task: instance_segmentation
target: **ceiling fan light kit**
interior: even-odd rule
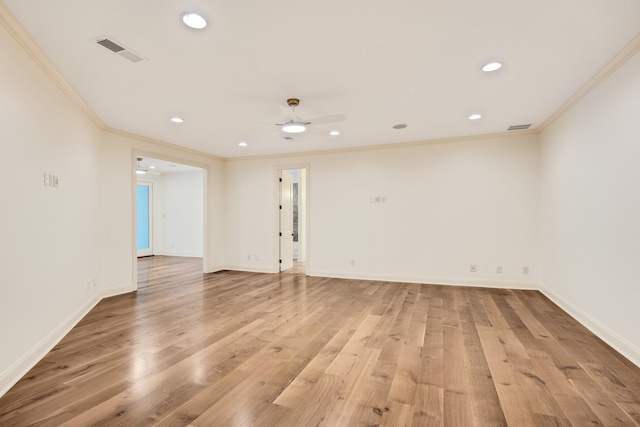
[[[309,130],[317,134],[326,134],[327,132],[321,129],[315,128],[312,126],[315,124],[326,124],[345,120],[344,115],[340,114],[341,115],[326,116],[308,120],[303,120],[298,117],[295,111],[296,107],[299,107],[300,100],[296,98],[289,98],[286,102],[291,109],[293,114],[290,116],[288,121],[276,125],[281,127],[282,132],[293,134],[303,133]],[[336,136],[338,134],[332,133],[330,134]],[[311,127],[307,128],[308,125],[312,125]]]
[[[295,122],[287,122],[289,123],[285,123],[282,127],[282,131],[288,133],[301,133],[306,131],[306,127],[304,124]]]

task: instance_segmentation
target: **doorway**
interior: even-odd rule
[[[308,217],[307,213],[308,201],[308,171],[307,167],[296,168],[278,169],[279,228],[278,233],[279,243],[278,260],[280,272],[286,271],[307,274],[307,237]]]
[[[205,212],[207,195],[206,190],[206,172],[205,168],[145,155],[134,156],[135,167],[134,240],[136,247],[134,259],[134,283],[138,283],[138,257],[161,256],[188,258],[201,258],[202,272],[206,270],[206,251]]]
[[[153,232],[153,184],[150,182],[144,182],[138,181],[136,188],[137,211],[136,216],[137,221],[136,226],[137,257],[153,256],[153,244],[152,240]]]

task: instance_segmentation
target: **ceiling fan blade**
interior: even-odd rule
[[[321,124],[325,124],[337,122],[344,121],[346,120],[346,116],[343,114],[335,114],[337,115],[332,115],[320,117],[309,120],[309,123],[314,125]]]

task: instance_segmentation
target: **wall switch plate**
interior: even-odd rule
[[[502,271],[502,266],[497,266],[496,271],[499,274],[501,274],[503,270]]]
[[[475,273],[477,270],[477,265],[475,264],[471,264],[470,267],[470,272],[471,272]]]
[[[528,266],[524,266],[523,269],[523,274],[529,274],[529,268]]]

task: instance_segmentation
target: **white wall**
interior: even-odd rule
[[[640,366],[640,279],[638,267],[640,263],[640,133],[637,114],[640,110],[640,54],[637,54],[541,135],[541,265],[540,280],[545,292],[566,310]]]
[[[0,69],[0,157],[5,160],[0,171],[0,258],[2,262],[0,272],[0,396],[44,356],[102,297],[135,290],[134,218],[135,154],[146,154],[203,168],[207,175],[204,191],[207,195],[205,226],[206,240],[205,271],[219,270],[224,263],[223,164],[221,160],[152,141],[143,140],[104,130],[78,107],[70,94],[62,91],[36,47],[26,44],[29,52],[15,41],[7,29],[17,34],[21,30],[0,10],[0,55],[2,62]],[[44,186],[44,173],[58,175],[59,188]]]
[[[277,194],[276,169],[308,164],[310,187],[309,272],[314,275],[512,287],[537,287],[539,279],[547,295],[640,366],[639,302],[640,298],[636,267],[640,254],[640,198],[636,183],[640,182],[640,134],[635,123],[640,106],[640,56],[636,56],[542,134],[540,167],[537,135],[514,135],[409,147],[288,158],[226,161],[98,128],[62,92],[13,38],[0,26],[0,152],[6,161],[0,171],[0,260],[0,396],[45,354],[101,297],[135,290],[134,215],[135,155],[140,154],[197,166],[205,169],[204,246],[206,271],[224,268],[277,272]],[[59,175],[59,188],[43,186],[43,173]],[[369,203],[374,196],[384,196],[387,203]],[[541,244],[538,252],[538,218],[541,222]],[[477,273],[468,272],[471,263],[478,265]],[[522,266],[530,267],[530,275],[522,274]]]
[[[50,349],[97,300],[98,286],[94,286],[98,273],[98,161],[99,130],[68,98],[0,25],[0,137],[0,204],[0,392],[0,396]],[[59,176],[59,188],[44,186],[44,172]]]
[[[309,273],[314,275],[492,286],[537,287],[538,144],[536,135],[516,135],[482,139],[379,150],[289,158],[287,164],[309,164],[310,193]],[[275,169],[287,166],[276,158],[226,161],[227,203],[227,267],[258,271],[277,271],[277,208]],[[387,203],[370,203],[370,197],[384,196]],[[247,261],[247,254],[257,254],[259,261]],[[471,273],[468,269],[472,263],[477,265],[477,273]],[[503,274],[496,274],[496,266],[503,266]],[[530,274],[521,273],[524,266],[530,267]]]
[[[154,194],[161,193],[161,222],[155,223],[163,231],[158,254],[177,256],[188,256],[201,257],[203,253],[203,170],[193,170],[191,171],[176,172],[162,175],[160,190]]]
[[[137,179],[134,172],[135,158],[138,155],[172,161],[201,168],[205,174],[206,185],[199,190],[200,198],[204,192],[207,199],[206,215],[203,220],[206,238],[203,244],[209,249],[205,252],[204,267],[205,271],[216,271],[222,268],[224,263],[224,222],[223,162],[217,159],[142,140],[111,132],[103,132],[100,148],[100,164],[101,168],[100,181],[100,208],[101,220],[106,226],[100,229],[102,262],[101,276],[103,282],[110,286],[108,292],[115,293],[134,290],[136,286],[134,260],[135,260],[133,236],[134,221],[133,212],[135,200],[134,189]],[[167,237],[163,231],[162,241],[166,241]]]

